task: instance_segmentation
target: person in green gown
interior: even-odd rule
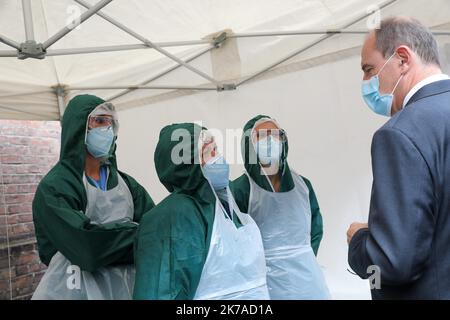
[[[161,182],[171,194],[162,201],[144,217],[139,227],[135,251],[136,281],[134,292],[134,299],[187,300],[193,299],[204,300],[212,299],[217,300],[269,300],[264,252],[260,231],[251,217],[240,212],[229,188],[229,167],[224,158],[218,152],[214,137],[207,129],[191,123],[169,125],[162,129],[154,155],[156,171]]]
[[[48,268],[34,294],[32,299],[131,299],[134,281],[133,247],[138,225],[145,213],[154,207],[154,202],[142,186],[130,176],[118,170],[115,152],[119,124],[114,106],[93,95],[79,95],[72,99],[65,110],[61,125],[61,149],[59,161],[39,183],[32,205],[34,223],[40,259]]]
[[[241,146],[245,169],[245,173],[231,183],[231,189],[235,199],[241,211],[249,214],[256,222],[261,230],[265,251],[268,270],[268,286],[271,299],[280,300],[329,299],[329,292],[322,273],[315,257],[318,252],[323,233],[323,222],[318,202],[310,181],[292,170],[288,163],[288,141],[286,132],[280,127],[276,120],[264,115],[258,115],[245,124]]]

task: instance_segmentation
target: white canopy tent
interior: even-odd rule
[[[276,118],[287,130],[290,141],[290,162],[292,167],[313,181],[324,215],[325,233],[319,256],[334,298],[369,298],[368,284],[347,272],[345,231],[350,222],[367,219],[371,182],[370,159],[370,138],[384,120],[372,115],[363,104],[359,92],[361,73],[359,69],[359,51],[368,27],[374,27],[379,17],[402,14],[416,17],[432,29],[436,35],[442,50],[442,61],[447,73],[450,62],[450,2],[445,0],[377,0],[300,0],[268,1],[158,0],[1,0],[0,8],[0,119],[45,120],[59,120],[69,99],[81,93],[95,94],[115,103],[120,112],[119,161],[121,168],[136,177],[158,202],[168,193],[158,181],[153,165],[153,154],[160,128],[172,122],[201,121],[205,126],[222,130],[242,128],[246,121],[258,114],[268,114]],[[233,178],[242,173],[242,164],[233,165]]]

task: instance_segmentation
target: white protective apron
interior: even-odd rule
[[[329,299],[330,295],[324,277],[311,246],[311,212],[309,200],[309,190],[302,178],[297,174],[292,172],[295,187],[289,192],[269,192],[257,185],[247,173],[250,186],[249,213],[258,225],[260,229],[264,245],[268,275],[267,283],[271,300],[320,300]]]
[[[266,270],[263,245],[260,232],[255,222],[248,214],[241,214],[228,188],[229,208],[234,210],[243,225],[238,229],[233,221],[229,218],[225,210],[216,196],[216,202],[215,215],[210,245],[206,261],[202,271],[201,278],[194,299],[199,300],[268,300],[269,296],[266,281]]]
[[[51,259],[49,266],[37,288],[32,299],[38,300],[127,300],[132,298],[135,273],[134,265],[109,266],[100,268],[94,272],[80,271],[79,288],[75,279],[77,272],[74,273],[74,268],[71,262],[67,259],[58,251]],[[85,184],[88,202],[86,210],[86,215],[91,219],[91,223],[96,224],[103,224],[111,222],[128,221],[133,221],[134,213],[134,206],[131,193],[122,177],[118,173],[118,185],[111,190],[103,191],[89,184],[85,176],[82,177]]]

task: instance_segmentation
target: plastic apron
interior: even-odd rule
[[[75,285],[76,281],[72,279],[76,276],[72,263],[58,251],[52,258],[48,267],[32,298],[36,300],[122,300],[132,299],[135,273],[134,265],[126,265],[102,267],[94,272],[82,271],[78,273],[80,277],[79,286]],[[89,184],[84,175],[83,178],[87,194],[88,204],[86,210],[86,215],[91,219],[91,223],[96,224],[103,224],[111,222],[126,221],[132,221],[134,216],[134,206],[131,193],[122,177],[118,173],[118,185],[111,190],[103,191]]]
[[[330,295],[324,277],[311,246],[311,212],[309,200],[309,190],[302,178],[292,171],[295,186],[292,191],[280,193],[266,191],[255,183],[251,177],[247,174],[251,186],[249,204],[249,212],[259,227],[262,235],[265,251],[268,276],[267,282],[271,299],[276,300],[318,300],[329,299]]]
[[[263,245],[259,229],[254,221],[248,214],[241,214],[228,188],[229,208],[234,210],[243,225],[238,229],[228,215],[217,197],[216,202],[215,215],[210,245],[208,253],[194,299],[199,300],[268,300],[269,296],[266,281],[266,270]]]

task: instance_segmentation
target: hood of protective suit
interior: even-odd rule
[[[84,170],[87,151],[85,144],[86,128],[88,117],[95,109],[96,107],[105,102],[103,99],[92,95],[80,95],[73,98],[69,103],[64,113],[62,121],[60,163],[69,168],[72,169],[77,176],[82,177]],[[109,163],[110,167],[117,168],[115,152],[116,148],[116,145],[114,141],[109,158],[102,160]]]
[[[197,194],[199,199],[209,202],[214,201],[215,198],[212,189],[203,174],[200,163],[199,152],[199,140],[200,132],[207,129],[192,123],[182,123],[169,125],[163,128],[160,133],[159,139],[154,156],[156,171],[161,182],[165,186],[169,192],[179,192],[192,195]]]
[[[255,127],[260,124],[266,122],[263,120],[272,121],[276,123],[274,119],[265,115],[258,115],[246,123],[243,130],[243,134],[241,144],[241,150],[245,168],[250,177],[262,188],[268,191],[273,191],[266,176],[262,175],[261,172],[262,166],[256,154],[256,147],[252,140],[252,133]],[[281,183],[280,192],[286,192],[292,190],[294,186],[294,184],[287,160],[289,146],[287,138],[283,143],[283,151],[281,156],[279,169],[278,173],[281,179]],[[250,159],[257,159],[256,163],[251,163]]]

